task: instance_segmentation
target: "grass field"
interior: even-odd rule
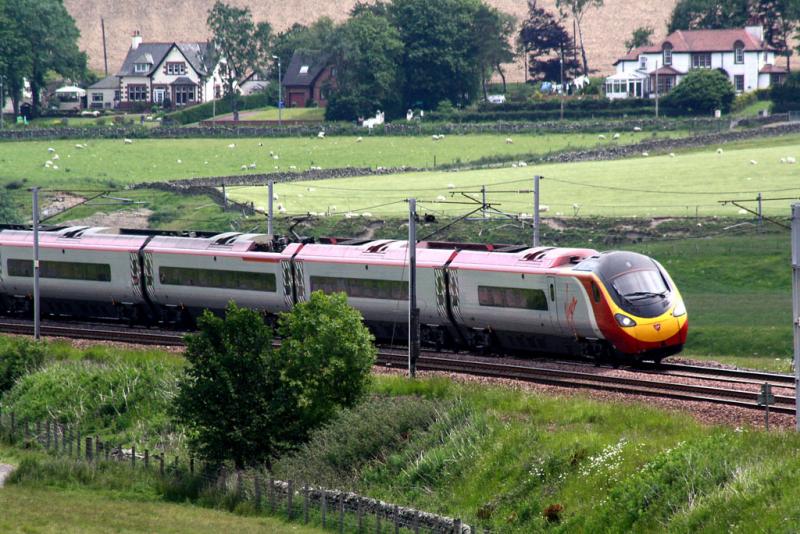
[[[0,531],[7,533],[46,534],[79,533],[184,533],[188,532],[213,534],[221,532],[252,533],[266,532],[307,534],[324,532],[318,529],[284,522],[275,518],[261,517],[245,517],[225,512],[188,505],[122,499],[92,491],[10,486],[0,489]]]
[[[264,173],[280,170],[305,170],[314,165],[325,169],[347,167],[433,167],[435,157],[438,164],[473,161],[485,157],[537,154],[596,146],[603,143],[631,143],[652,137],[648,132],[622,134],[620,141],[601,140],[593,134],[514,135],[514,144],[505,144],[506,135],[476,135],[454,136],[435,143],[428,137],[364,137],[360,144],[355,137],[255,139],[214,139],[136,140],[130,145],[123,144],[122,140],[72,140],[0,143],[0,186],[15,181],[27,180],[28,185],[69,188],[119,187],[132,183],[196,177]],[[61,159],[52,163],[59,169],[47,169],[44,163],[53,157],[47,151],[52,146]],[[679,132],[666,132],[657,136],[684,135]],[[240,169],[253,163],[257,164],[255,169]],[[79,149],[75,145],[87,143],[89,148]],[[272,159],[270,152],[275,153],[280,159]]]
[[[282,112],[282,120],[289,120],[324,121],[325,115],[325,108],[285,108]],[[279,117],[278,109],[273,107],[269,107],[261,109],[244,111],[240,113],[240,120],[246,121],[249,120],[273,120],[277,121]],[[232,114],[221,116],[217,116],[215,120],[233,120]]]
[[[731,205],[723,206],[718,201],[730,199],[748,199],[750,208],[755,208],[754,198],[760,190],[766,198],[787,197],[800,193],[800,166],[780,163],[781,158],[789,156],[800,158],[800,135],[725,146],[723,154],[717,154],[714,146],[674,156],[641,157],[612,161],[600,161],[459,172],[424,172],[375,177],[278,184],[276,190],[287,213],[366,211],[383,216],[401,216],[408,211],[403,199],[413,196],[417,198],[422,212],[455,215],[467,212],[466,198],[452,191],[468,191],[473,198],[479,198],[481,184],[488,187],[488,202],[497,204],[498,209],[513,214],[532,213],[532,195],[494,192],[532,188],[532,175],[543,175],[541,203],[547,206],[547,215],[574,215],[577,204],[580,215],[653,217],[658,216],[736,216],[740,209]],[[263,188],[231,188],[231,198],[248,201],[255,200],[257,206],[264,208],[266,201]],[[772,215],[788,215],[787,201],[764,203],[764,213]]]

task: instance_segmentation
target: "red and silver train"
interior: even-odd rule
[[[42,313],[48,316],[122,320],[145,324],[189,323],[203,310],[222,311],[229,301],[263,312],[269,319],[306,299],[312,291],[344,292],[380,341],[403,343],[406,338],[408,315],[408,242],[395,240],[345,241],[330,239],[317,243],[280,243],[262,234],[174,234],[79,226],[40,230],[40,272]],[[680,351],[685,342],[688,328],[686,309],[674,281],[656,260],[636,253],[616,251],[602,253],[589,249],[541,247],[537,248],[421,242],[417,250],[418,302],[423,346],[502,353],[555,353],[656,361]],[[19,227],[0,230],[0,313],[30,314],[33,279],[32,232]]]

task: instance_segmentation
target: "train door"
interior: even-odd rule
[[[547,276],[547,291],[548,305],[554,333],[558,334],[562,332],[563,318],[561,308],[562,303],[560,301],[558,287],[558,281],[556,277],[552,276]]]

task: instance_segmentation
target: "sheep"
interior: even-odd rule
[[[324,131],[320,131],[317,135],[318,138],[320,139],[324,139],[325,137],[325,133]]]
[[[447,188],[450,189],[455,189],[456,185],[452,183],[448,183],[450,184],[447,184]]]
[[[243,171],[247,170],[247,165],[241,165],[240,170],[244,170]]]
[[[54,154],[52,158],[53,161],[57,161],[60,160],[60,156],[58,154]]]
[[[518,164],[516,163],[512,163],[511,166],[513,168],[517,168],[518,166]]]
[[[673,152],[669,153],[669,157],[674,158],[675,156],[676,158],[675,153],[671,153]]]
[[[274,193],[273,196],[273,200],[279,200],[279,195],[276,193]]]
[[[204,161],[204,165],[208,165],[208,161]]]
[[[506,138],[505,141],[505,143],[509,145],[514,144],[514,142],[512,138]]]
[[[77,149],[82,149],[80,150],[84,149],[83,145],[79,144],[76,144],[75,147]]]
[[[257,166],[255,162],[252,163],[248,166],[250,170],[251,169],[256,169]]]
[[[182,164],[182,160],[180,159],[178,159],[177,162],[178,164]]]
[[[230,143],[232,144],[227,145],[227,148],[232,149],[236,148],[236,147],[235,143]]]
[[[291,170],[295,170],[298,168],[294,165],[290,165],[289,168]]]
[[[364,212],[360,215],[363,217],[366,218],[370,218],[374,215],[370,212]]]
[[[527,163],[524,161],[520,161],[518,164],[519,167],[527,167]]]
[[[785,157],[780,159],[780,163],[783,164],[787,163],[787,157],[786,159]]]
[[[442,195],[438,195],[436,198],[437,201],[439,202],[446,201],[446,197]]]
[[[738,214],[743,215],[745,215],[749,212],[745,211],[747,210],[742,209],[738,210]]]
[[[48,168],[52,166],[52,161],[48,160],[44,163],[44,167]]]
[[[613,136],[613,140],[614,138],[615,140],[620,138],[620,134],[619,133],[615,133]]]
[[[649,157],[649,153],[647,152],[642,152],[642,157]]]
[[[356,140],[357,143],[359,143],[363,142],[363,138],[362,137],[358,137]]]
[[[637,126],[633,128],[633,131],[636,132],[641,132],[642,130],[642,128]]]
[[[792,156],[788,156],[785,161],[789,164],[795,164],[797,163],[797,159],[796,158]]]
[[[123,140],[124,144],[128,145],[133,144],[133,140],[128,138],[124,138]]]
[[[60,168],[56,165],[53,165],[53,170],[57,170]]]
[[[599,134],[598,137],[598,139],[605,140],[606,138],[606,136],[602,134]]]
[[[757,165],[758,162],[755,160],[750,160],[749,164],[750,163],[752,165]]]
[[[307,192],[313,192],[317,189],[316,188],[312,187],[307,187]]]
[[[259,142],[258,145],[259,147],[263,147],[263,142]]]
[[[278,204],[277,209],[279,213],[286,213],[287,210],[286,209],[282,204]]]
[[[54,153],[55,151],[55,149],[51,147],[50,147],[46,150],[50,153]]]
[[[350,219],[358,216],[357,215],[357,214],[352,212],[348,212],[343,216],[347,219]]]
[[[724,152],[722,148],[718,148],[716,151],[717,154],[722,155]]]
[[[273,160],[279,160],[279,155],[275,154],[272,157]]]
[[[542,212],[548,212],[549,210],[549,205],[547,205],[541,204],[539,207],[539,211]]]

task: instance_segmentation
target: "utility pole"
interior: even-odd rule
[[[409,199],[409,229],[408,240],[409,262],[409,324],[408,347],[409,355],[408,368],[409,378],[415,378],[416,372],[416,365],[420,351],[420,335],[419,312],[417,305],[416,284],[417,284],[416,261],[416,248],[417,244],[416,221],[416,201],[413,197]]]
[[[271,239],[273,235],[273,204],[274,196],[273,192],[274,184],[274,180],[270,179],[268,182],[268,196],[269,194],[268,203],[268,221],[267,234]]]
[[[481,189],[482,197],[482,213],[484,221],[488,217],[487,212],[486,191],[486,187],[484,184]]]
[[[4,87],[3,83],[5,78],[0,73],[0,130],[4,129],[3,113],[6,99],[5,98]]]
[[[105,31],[104,18],[101,17],[101,26],[103,46],[104,64],[105,72],[105,76],[108,77],[108,69],[107,50],[106,35]]]
[[[793,272],[792,283],[793,317],[793,337],[795,385],[796,407],[796,430],[800,432],[800,203],[794,203],[792,207],[791,236],[792,234],[792,268]]]
[[[279,85],[278,89],[279,93],[278,108],[278,118],[279,126],[282,125],[282,110],[283,106],[282,83],[282,73],[281,58],[276,55],[271,56],[278,61],[278,79]]]
[[[533,241],[533,247],[540,247],[540,212],[539,208],[540,202],[540,183],[541,177],[538,175],[534,175],[534,218]]]
[[[560,52],[561,52],[559,60],[560,64],[560,112],[560,120],[563,121],[564,119],[564,71],[563,67],[564,59],[564,51],[562,45]]]
[[[35,186],[32,190],[32,199],[33,245],[33,290],[34,334],[35,341],[40,341],[40,290],[39,283],[40,273],[39,250],[39,188]]]
[[[758,224],[759,230],[760,232],[763,222],[762,200],[762,193],[759,192],[757,196],[758,208],[757,207],[758,215]]]

